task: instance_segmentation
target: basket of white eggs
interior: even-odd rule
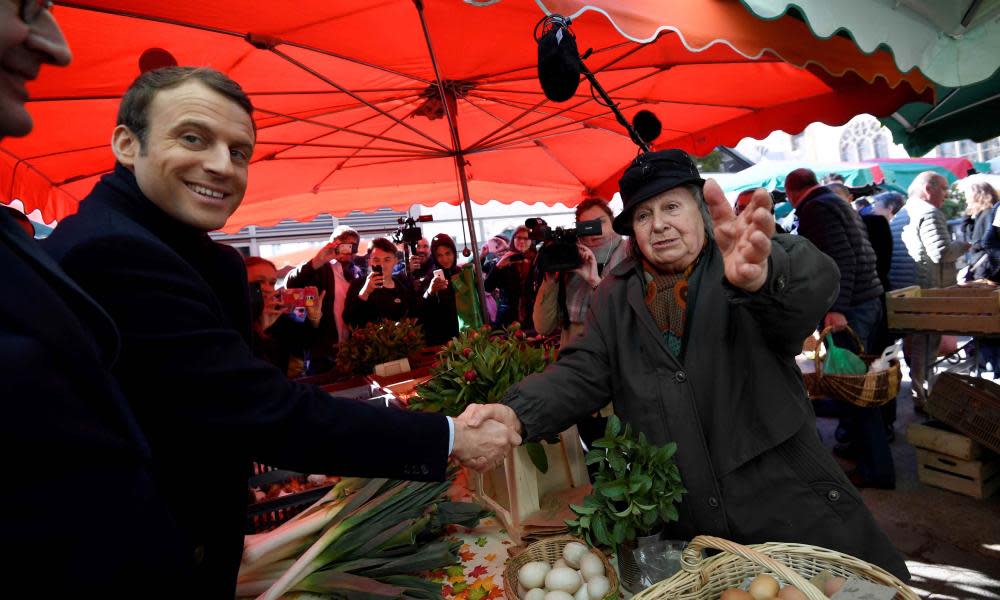
[[[510,559],[504,571],[504,582],[506,597],[510,600],[614,600],[619,598],[619,584],[617,574],[604,553],[597,549],[588,547],[581,539],[570,536],[559,536],[541,540],[531,544],[520,554]]]

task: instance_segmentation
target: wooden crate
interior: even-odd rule
[[[543,497],[550,493],[590,484],[579,436],[575,425],[560,434],[560,442],[555,444],[542,443],[548,459],[548,471],[543,474],[537,470],[523,446],[512,449],[502,465],[489,472],[474,475],[477,501],[494,511],[514,543],[520,546],[525,533],[524,520],[541,509]]]
[[[922,483],[946,489],[978,499],[988,498],[1000,488],[1000,461],[993,458],[981,460],[964,460],[917,447],[918,478]]]
[[[967,436],[953,430],[945,424],[938,421],[930,421],[926,423],[912,423],[908,426],[906,436],[909,443],[913,446],[963,460],[975,460],[989,452],[983,446]]]
[[[972,286],[958,286],[922,289],[914,286],[888,292],[886,298],[888,325],[891,330],[910,331],[933,331],[972,334],[1000,334],[1000,289],[994,287]]]

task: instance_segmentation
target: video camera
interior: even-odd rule
[[[416,245],[422,238],[422,231],[420,227],[415,224],[418,222],[428,222],[433,221],[433,215],[421,215],[415,219],[412,217],[400,217],[396,222],[401,226],[392,233],[393,241],[398,244],[401,243],[408,245],[411,253],[416,253]]]
[[[553,229],[542,218],[528,218],[525,223],[529,230],[531,239],[542,243],[537,260],[539,269],[543,272],[548,273],[570,271],[582,266],[577,245],[578,237],[601,235],[602,231],[601,219],[579,222],[572,228],[557,227]]]

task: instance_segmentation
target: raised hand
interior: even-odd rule
[[[307,319],[314,325],[318,325],[322,317],[322,304],[327,290],[322,290],[314,302],[312,306],[306,306]]]
[[[582,244],[577,244],[578,250],[581,261],[581,265],[574,271],[581,277],[591,286],[596,286],[600,281],[598,273],[596,258],[591,250]]]
[[[369,273],[363,286],[359,292],[359,297],[363,300],[367,301],[369,297],[375,290],[384,287],[384,278],[382,273],[377,272],[373,269]]]
[[[311,261],[312,269],[317,269],[334,259],[337,253],[338,243],[336,242],[330,242],[320,249]]]
[[[713,221],[714,236],[723,257],[726,280],[734,286],[749,292],[757,292],[766,281],[768,274],[768,259],[771,249],[771,239],[775,230],[774,216],[771,212],[771,198],[765,189],[756,190],[749,204],[739,216],[735,215],[719,184],[710,178],[704,186],[704,196]]]

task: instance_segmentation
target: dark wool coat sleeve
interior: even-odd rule
[[[138,397],[172,399],[154,409],[188,430],[210,435],[263,461],[308,472],[407,477],[402,458],[431,441],[425,463],[435,465],[432,477],[443,478],[447,452],[448,426],[441,417],[428,421],[410,419],[418,415],[378,409],[353,401],[334,398],[314,387],[293,383],[270,365],[255,359],[240,332],[222,322],[212,308],[218,301],[198,280],[191,277],[176,258],[141,240],[107,238],[72,248],[62,259],[62,265],[109,311],[122,331],[124,351],[119,369]],[[393,432],[379,442],[377,451],[360,453],[346,450],[371,445],[373,431]]]

